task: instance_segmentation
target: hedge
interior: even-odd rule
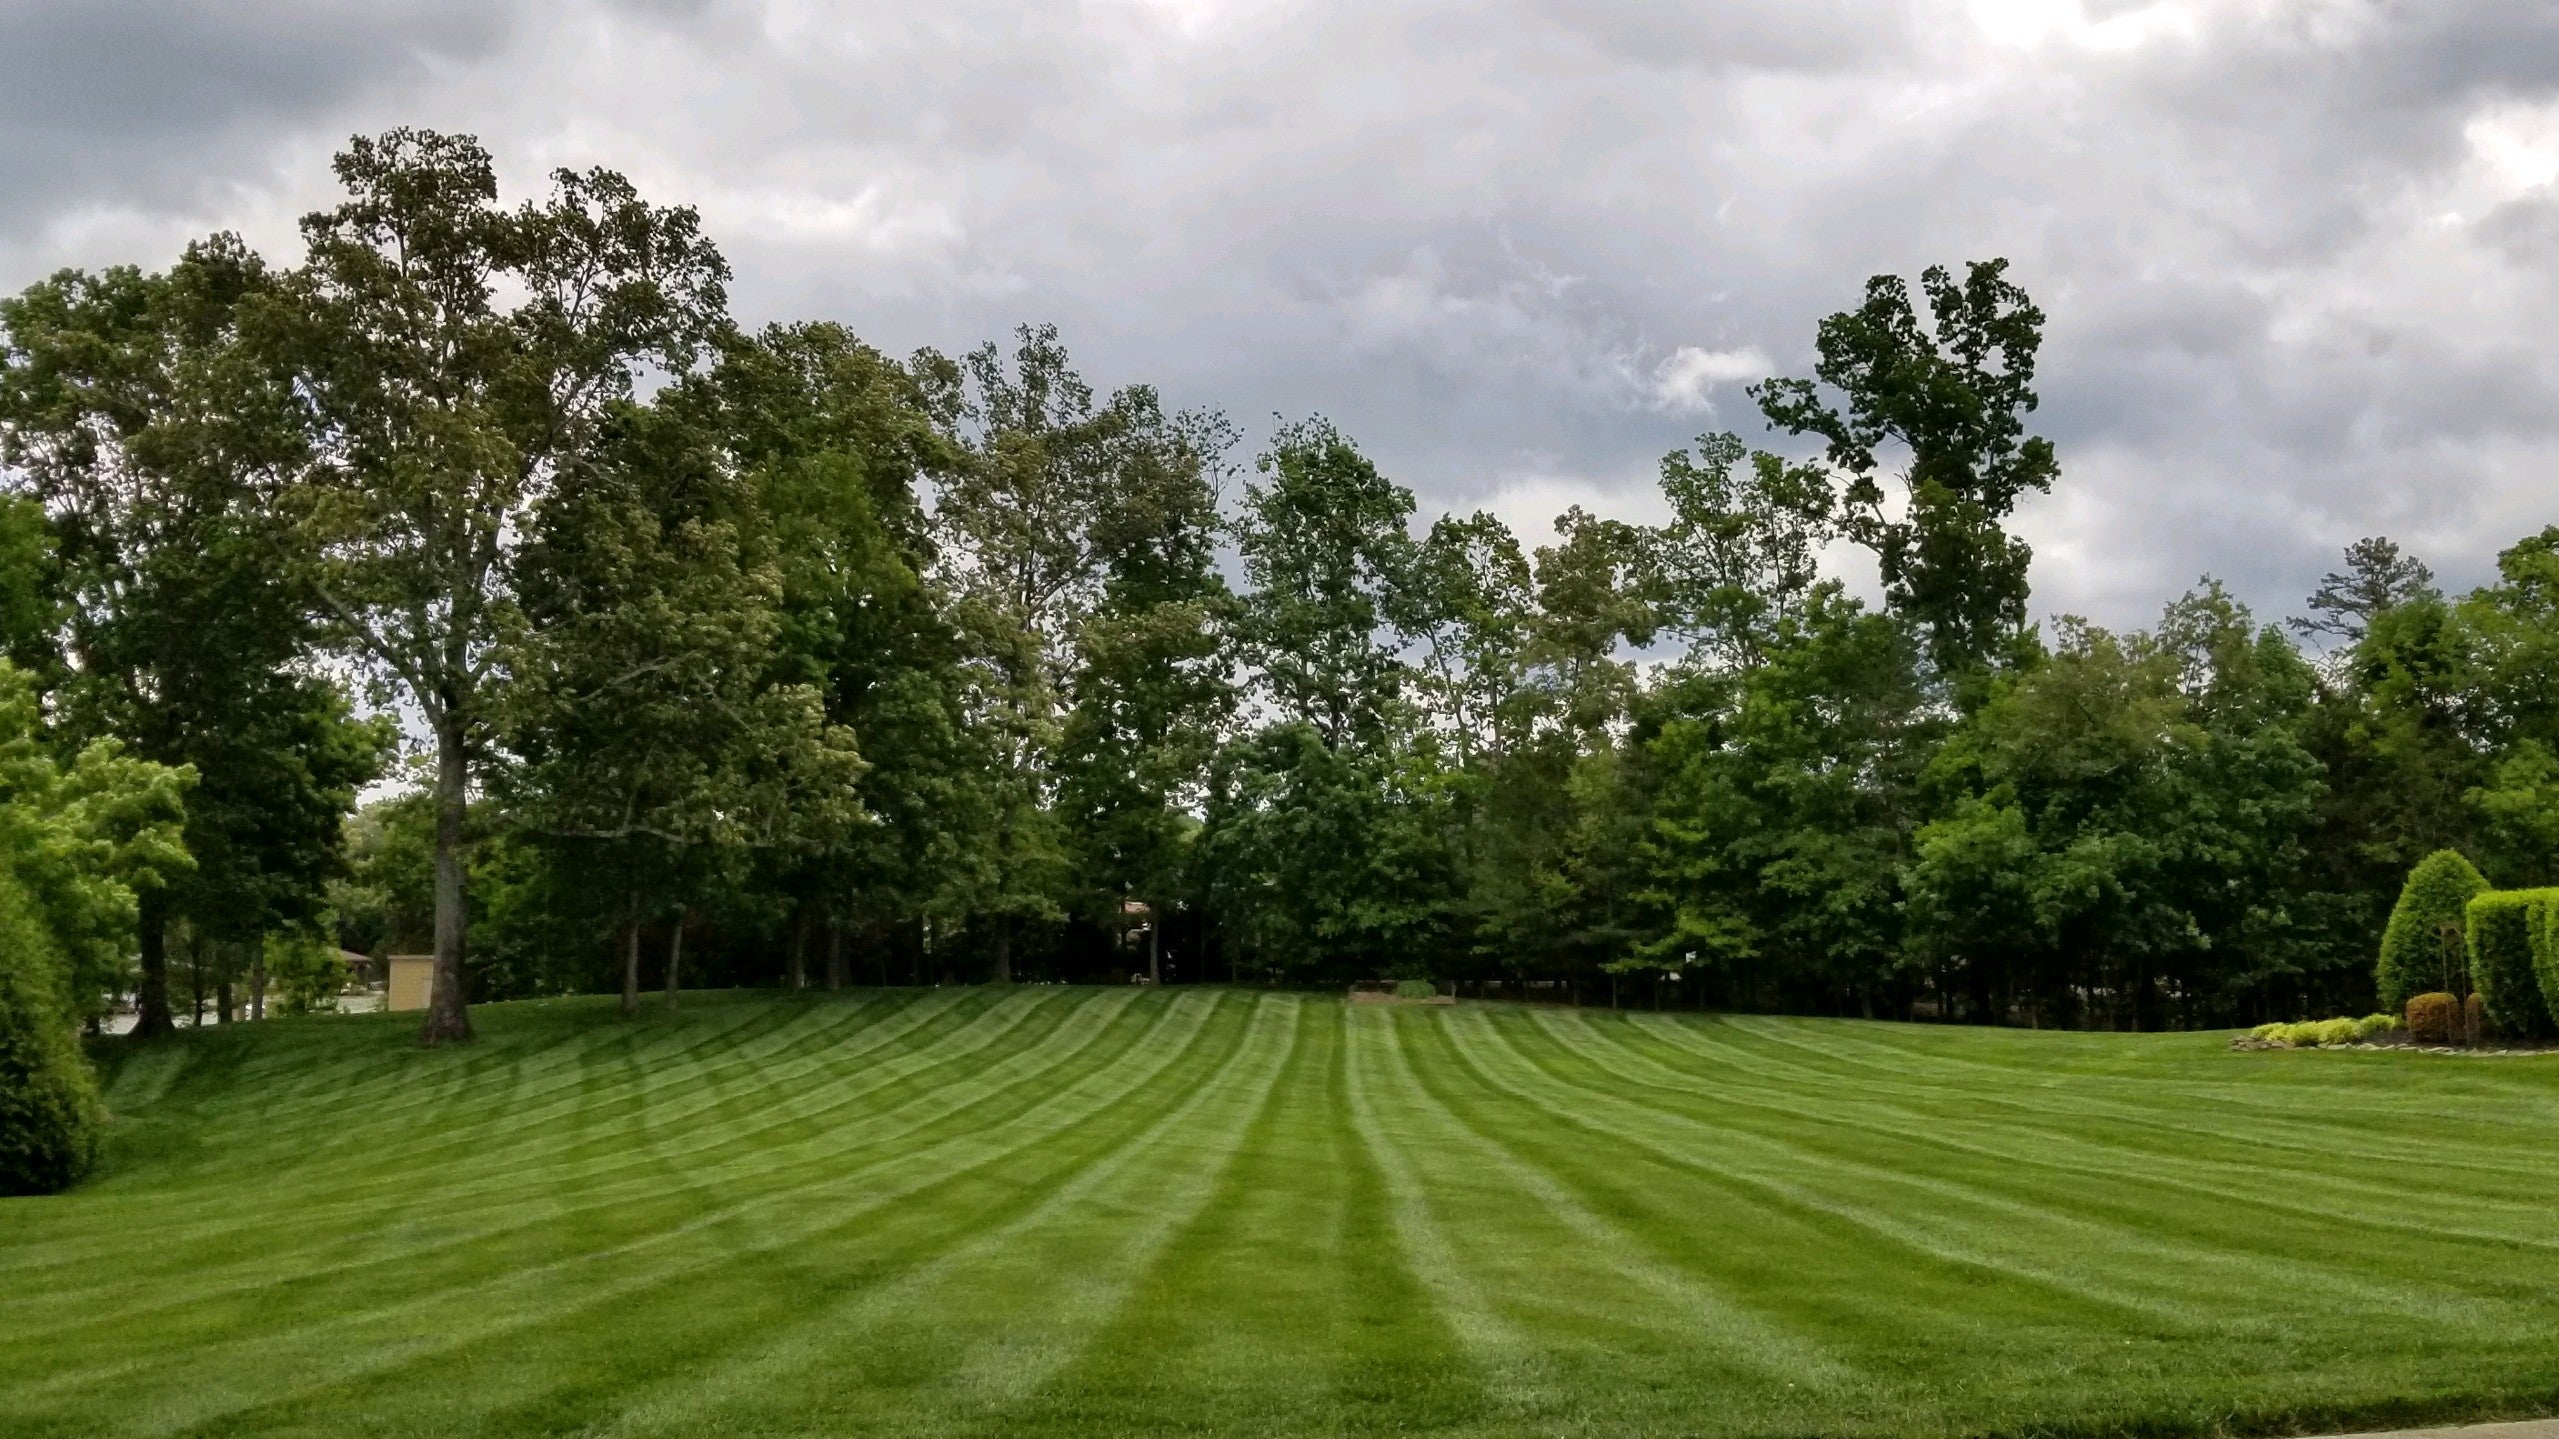
[[[2467,932],[2472,986],[2480,997],[2486,1016],[2502,1035],[2517,1038],[2547,1038],[2559,1032],[2538,977],[2539,962],[2552,945],[2550,911],[2559,889],[2492,890],[2472,898],[2467,908]]]
[[[2463,927],[2467,904],[2490,887],[2475,867],[2458,852],[2447,849],[2431,854],[2411,870],[2387,923],[2375,975],[2381,1008],[2399,1013],[2415,995],[2444,990],[2450,977],[2444,974],[2441,931],[2444,926]]]
[[[51,936],[16,880],[0,869],[0,1195],[47,1194],[71,1185],[89,1169],[97,1152],[100,1108],[95,1082],[63,1006],[59,956]]]
[[[2539,910],[2540,922],[2533,936],[2534,969],[2547,1017],[2559,1024],[2559,904],[2549,904]]]

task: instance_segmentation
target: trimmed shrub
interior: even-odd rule
[[[2473,898],[2467,909],[2468,944],[2472,985],[2480,997],[2486,1018],[2503,1034],[2518,1038],[2544,1038],[2559,1030],[2543,997],[2535,966],[2536,936],[2549,923],[2545,913],[2559,889],[2487,891]]]
[[[1409,978],[1398,982],[1393,993],[1400,999],[1414,1000],[1433,998],[1437,993],[1437,987],[1433,982],[1425,979]]]
[[[61,962],[51,936],[15,879],[0,871],[0,1195],[43,1194],[63,1189],[85,1174],[95,1159],[101,1115],[95,1082],[63,1004]]]
[[[2399,1027],[2399,1018],[2385,1014],[2374,1014],[2360,1019],[2344,1018],[2294,1023],[2272,1023],[2260,1025],[2251,1031],[2251,1037],[2264,1042],[2289,1047],[2318,1047],[2353,1044]]]
[[[2445,973],[2447,929],[2454,949],[2461,946],[2467,905],[2490,886],[2466,857],[2449,849],[2436,851],[2412,869],[2387,922],[2376,971],[2377,990],[2382,1008],[2398,1012],[2416,995],[2444,990],[2452,978]]]
[[[2559,902],[2540,906],[2531,933],[2534,974],[2547,1018],[2559,1023]]]
[[[2405,1005],[2405,1021],[2412,1040],[2422,1044],[2442,1044],[2450,1042],[2455,1018],[2462,1004],[2451,994],[2437,991],[2412,996]]]

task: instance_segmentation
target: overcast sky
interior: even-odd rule
[[[2390,533],[2459,585],[2485,577],[2498,547],[2559,518],[2550,462],[2559,402],[2559,6],[2544,0],[2083,0],[1471,0],[1467,3],[1114,0],[1098,3],[415,0],[0,3],[0,286],[14,289],[61,265],[164,264],[190,235],[225,227],[290,258],[294,216],[328,199],[327,157],[349,134],[403,123],[478,133],[518,196],[558,163],[622,168],[655,199],[696,204],[733,264],[741,319],[838,318],[884,349],[963,348],[1024,320],[1054,320],[1097,386],[1150,381],[1174,404],[1223,407],[1258,437],[1274,413],[1331,415],[1433,511],[1491,506],[1531,537],[1567,504],[1650,517],[1658,456],[1705,429],[1763,433],[1740,387],[1767,372],[1806,372],[1816,320],[1853,302],[1867,274],[2001,255],[2050,316],[2038,427],[2060,446],[2063,480],[2020,521],[2036,548],[2037,609],[2134,624],[2207,571],[2272,617],[2288,613],[2349,540]]]

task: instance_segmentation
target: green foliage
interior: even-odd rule
[[[2033,668],[1997,679],[1984,702],[1931,758],[1925,783],[1940,817],[1920,828],[1910,877],[1912,945],[1931,962],[2015,965],[1981,979],[2003,988],[2047,987],[2040,1003],[2066,1014],[2078,995],[2107,987],[2129,995],[2133,1019],[2143,1029],[2163,1024],[2161,991],[2251,987],[2299,965],[2297,941],[2285,903],[2321,789],[2319,768],[2294,733],[2314,694],[2310,670],[2278,632],[2260,627],[2216,584],[2172,604],[2153,633],[2121,635],[2065,620],[2054,654]]]
[[[65,763],[60,756],[59,737],[46,731],[32,677],[0,661],[0,859],[24,889],[67,970],[65,998],[79,1016],[102,1014],[110,997],[127,986],[129,957],[139,915],[138,891],[165,887],[189,875],[194,864],[183,843],[185,800],[195,778],[192,769],[167,767],[134,757],[115,739],[100,739],[80,747]]]
[[[2559,898],[2559,889],[2488,890],[2471,899],[2465,912],[2471,982],[2482,1001],[2487,1018],[2503,1034],[2519,1038],[2543,1038],[2559,1033],[2550,1005],[2545,1002],[2536,969],[2537,950],[2547,949],[2548,911]]]
[[[1349,439],[1328,422],[1316,418],[1285,426],[1256,465],[1262,478],[1247,485],[1237,544],[1251,592],[1240,623],[1246,651],[1259,670],[1272,711],[1283,722],[1310,725],[1328,746],[1376,742],[1385,736],[1404,691],[1405,667],[1383,633],[1398,619],[1413,563],[1413,544],[1404,527],[1415,506],[1411,491],[1386,479]]]
[[[265,960],[274,1003],[281,1014],[294,1015],[335,1010],[350,978],[347,962],[335,945],[309,935],[272,936],[265,942]]]
[[[1816,381],[1773,379],[1753,389],[1771,426],[1824,439],[1827,461],[1838,476],[1844,532],[1875,553],[1892,610],[1924,626],[1936,667],[1951,674],[1989,661],[2024,624],[2030,548],[2002,527],[2024,494],[2049,490],[2059,468],[2051,442],[2025,434],[2025,416],[2037,406],[2034,380],[2044,315],[2005,274],[2005,260],[1973,262],[1960,282],[1944,266],[1927,269],[1920,281],[1932,322],[1923,326],[1900,276],[1872,277],[1861,307],[1825,318],[1817,332]],[[1878,476],[1899,474],[1907,503],[1891,505]],[[1882,451],[1895,444],[1909,451],[1906,464],[1886,467]]]
[[[2542,891],[2553,899],[2529,911],[2528,924],[2533,976],[2539,991],[2546,1016],[2551,1022],[2539,1032],[2545,1036],[2559,1032],[2559,889]]]
[[[1436,997],[1439,988],[1431,979],[1409,978],[1397,982],[1393,992],[1398,999],[1422,1000]]]
[[[1914,786],[1937,727],[1924,708],[1919,639],[1907,622],[1868,611],[1831,585],[1811,595],[1802,614],[1779,620],[1760,664],[1735,677],[1698,675],[1656,699],[1646,761],[1655,792],[1643,852],[1649,881],[1643,896],[1660,918],[1648,942],[1628,957],[1650,969],[1715,969],[1746,995],[1772,977],[1800,986],[1869,984],[1888,979],[1899,965],[1903,943],[1902,885],[1916,817]]]
[[[1727,433],[1702,436],[1691,451],[1675,451],[1661,462],[1660,484],[1674,515],[1669,525],[1648,534],[1648,580],[1663,629],[1689,643],[1693,657],[1735,669],[1761,662],[1784,620],[1798,613],[1820,583],[1817,554],[1837,530],[1836,497],[1829,476],[1817,466],[1792,465],[1765,451],[1747,453],[1739,437]]]
[[[2467,858],[2453,850],[2439,850],[2418,864],[2408,875],[2384,932],[2376,974],[2376,993],[2384,1007],[2401,1008],[2417,993],[2449,988],[2457,977],[2455,968],[2466,963],[2465,916],[2470,902],[2489,886]]]
[[[1210,899],[1244,967],[1291,978],[1376,973],[1446,953],[1452,862],[1444,828],[1450,796],[1417,754],[1335,749],[1307,724],[1275,725],[1226,746],[1212,771],[1199,855]]]
[[[604,169],[554,171],[548,194],[521,206],[502,206],[490,154],[471,137],[405,129],[353,140],[333,164],[346,198],[302,220],[305,259],[246,326],[263,366],[285,378],[275,462],[260,471],[258,499],[285,524],[298,575],[327,617],[332,643],[405,701],[434,739],[437,973],[424,1033],[434,1042],[470,1036],[462,992],[465,817],[474,763],[488,754],[506,678],[500,647],[520,619],[516,589],[528,549],[544,532],[544,503],[562,476],[587,474],[609,425],[626,411],[643,373],[684,375],[726,330],[725,265],[689,208],[651,206],[624,177]]]
[[[37,905],[12,875],[0,868],[0,1196],[51,1193],[75,1183],[94,1163],[102,1117],[94,1080],[75,1036],[74,1022],[64,1002],[69,974]]]
[[[172,932],[234,952],[334,913],[346,945],[438,954],[432,1038],[468,1033],[459,998],[593,988],[640,944],[713,978],[800,983],[822,944],[829,978],[1127,974],[1135,914],[1170,977],[1680,974],[1678,1001],[2044,1024],[2201,1025],[2362,1008],[2372,971],[2385,1006],[2446,983],[2441,938],[2481,882],[2559,882],[2559,527],[2510,546],[2493,583],[2454,598],[2387,538],[2355,544],[2295,628],[2336,648],[2307,657],[2208,579],[2141,630],[2026,626],[2028,549],[2007,527],[2060,466],[2030,427],[2044,317],[1997,261],[1869,281],[1860,305],[1820,322],[1813,377],[1758,387],[1764,418],[1824,449],[1796,462],[1714,433],[1662,459],[1659,526],[1570,509],[1540,538],[1480,512],[1416,523],[1413,497],[1321,418],[1281,425],[1249,476],[1229,467],[1234,428],[1136,384],[1098,394],[1048,326],[960,354],[891,359],[832,323],[736,332],[725,315],[725,267],[690,210],[651,204],[612,171],[558,172],[530,201],[502,203],[491,156],[470,138],[405,130],[355,142],[336,160],[342,200],[304,220],[305,259],[273,270],[232,237],[194,245],[167,271],[66,272],[0,304],[0,646],[33,679],[0,682],[0,781],[31,744],[14,868],[63,951],[74,1015],[97,1015],[141,970],[147,1015]],[[352,672],[433,751],[421,788],[343,822],[394,734],[323,677]],[[1844,538],[1876,557],[1883,607],[1856,602],[1823,559]]]

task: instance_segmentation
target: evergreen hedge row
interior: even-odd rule
[[[2553,947],[2553,909],[2559,907],[2559,889],[2491,890],[2472,898],[2465,912],[2471,979],[2489,1021],[2504,1035],[2520,1038],[2547,1038],[2559,1033],[2541,978]]]

